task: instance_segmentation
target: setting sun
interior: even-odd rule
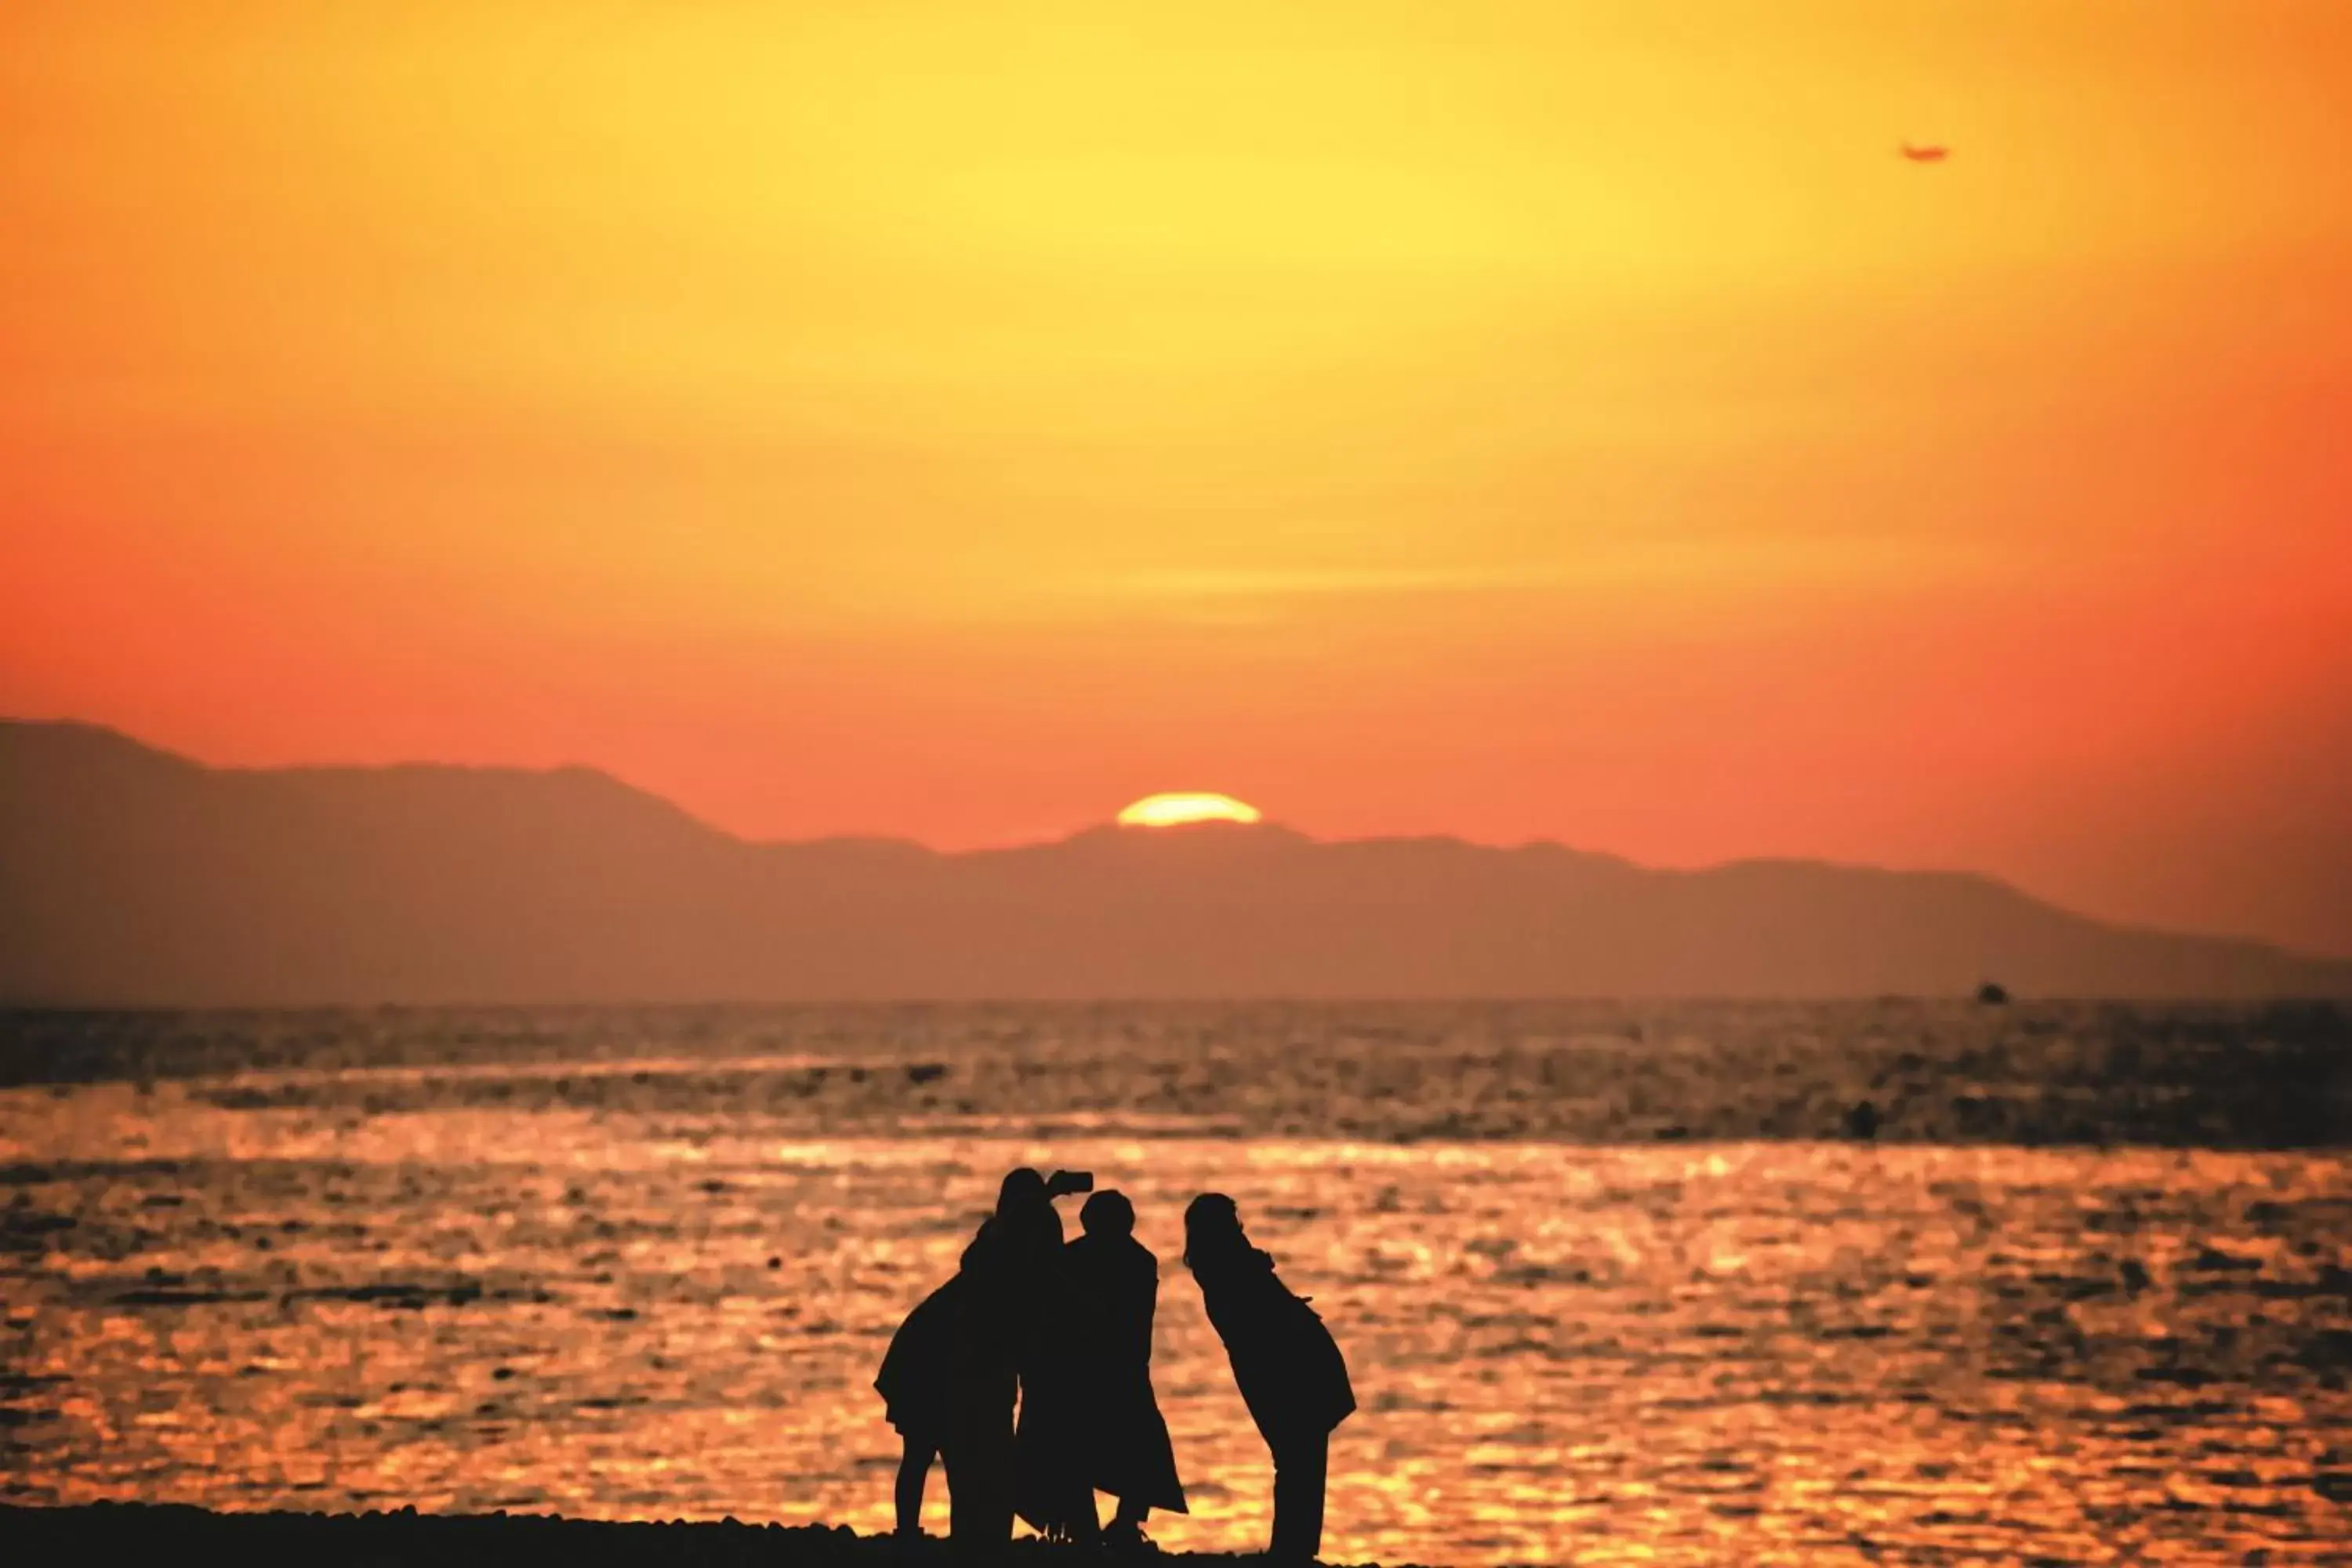
[[[1216,793],[1160,793],[1139,799],[1119,812],[1117,820],[1119,826],[1133,827],[1163,827],[1213,822],[1254,824],[1262,820],[1259,810],[1229,795]]]
[[[0,1522],[19,1563],[212,1558],[522,1559],[572,1542],[643,1560],[998,1562],[1068,1543],[1068,1565],[1771,1560],[2343,1562],[2352,1458],[2352,0],[1206,0],[1160,7],[1079,0],[0,0]]]

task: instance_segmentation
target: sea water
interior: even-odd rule
[[[2352,1186],[2345,1015],[2326,1009],[1977,1007],[1889,1002],[1812,1006],[1098,1006],[0,1016],[0,1497],[11,1501],[174,1500],[227,1509],[489,1510],[888,1524],[897,1443],[869,1382],[898,1319],[946,1276],[1009,1167],[1080,1167],[1130,1195],[1162,1275],[1154,1373],[1192,1510],[1150,1528],[1171,1548],[1251,1549],[1267,1533],[1270,1468],[1180,1258],[1181,1206],[1197,1191],[1223,1190],[1345,1347],[1362,1408],[1334,1436],[1326,1556],[1338,1561],[1728,1563],[2352,1562]],[[945,1530],[944,1482],[935,1476],[927,1522]]]

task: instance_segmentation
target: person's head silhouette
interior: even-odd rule
[[[1131,1236],[1134,1227],[1135,1216],[1132,1204],[1117,1190],[1105,1190],[1092,1194],[1081,1208],[1080,1220],[1086,1235],[1110,1237]]]
[[[1044,1177],[1034,1168],[1022,1167],[1008,1173],[1001,1184],[996,1211],[1000,1215],[1051,1205]]]
[[[1224,1194],[1210,1193],[1199,1194],[1188,1205],[1184,1216],[1186,1245],[1184,1262],[1197,1269],[1205,1263],[1212,1266],[1246,1251],[1248,1245],[1234,1199]]]

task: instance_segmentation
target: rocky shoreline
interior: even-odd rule
[[[239,1565],[341,1563],[361,1568],[456,1568],[476,1563],[523,1568],[541,1563],[572,1568],[628,1564],[759,1568],[963,1562],[938,1537],[909,1546],[885,1535],[860,1535],[846,1526],[757,1524],[740,1521],[601,1521],[542,1515],[439,1516],[404,1510],[359,1514],[222,1513],[189,1506],[100,1503],[58,1509],[0,1505],[0,1536],[14,1561],[31,1563],[205,1561]],[[1024,1539],[1011,1546],[1003,1560],[1035,1564],[1115,1562]],[[1244,1563],[1262,1561],[1256,1555],[1169,1553],[1142,1561]]]

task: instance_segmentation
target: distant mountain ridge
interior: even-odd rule
[[[1057,842],[951,855],[887,838],[749,843],[599,772],[406,765],[380,768],[213,769],[90,725],[0,721],[0,1002],[118,1005],[278,1005],[907,999],[1965,994],[1989,977],[2024,995],[2230,997],[2352,994],[2352,961],[2304,957],[2259,943],[2130,930],[2072,915],[1985,877],[1761,859],[1678,872],[1544,844],[1501,849],[1441,837],[1319,841],[1276,826],[1088,830]]]

